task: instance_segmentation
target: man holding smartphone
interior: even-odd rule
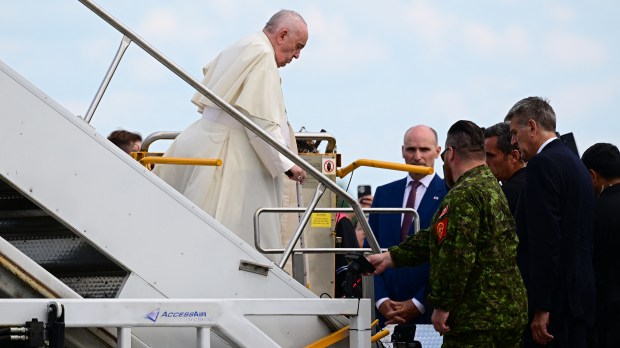
[[[390,269],[375,277],[375,297],[380,325],[408,323],[429,323],[432,310],[426,300],[428,292],[429,266],[427,262],[421,266]],[[418,212],[420,219],[420,228],[427,228],[447,191],[445,183],[437,174],[425,175],[410,172],[405,178],[377,187],[371,207],[388,208],[412,207]],[[405,132],[402,154],[406,164],[434,167],[434,162],[441,152],[436,131],[429,126],[419,125],[410,128]],[[408,214],[370,214],[369,223],[381,247],[386,248],[397,245],[414,233],[412,216]]]

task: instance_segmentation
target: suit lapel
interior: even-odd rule
[[[400,208],[402,207],[404,194],[407,181],[405,177],[404,179],[397,181],[393,188],[389,194],[389,207]],[[388,214],[391,227],[389,228],[396,230],[400,233],[401,222],[402,222],[401,214]]]
[[[418,213],[420,217],[421,223],[419,224],[424,225],[423,220],[430,219],[429,215],[433,213],[436,210],[437,204],[439,201],[439,195],[438,193],[439,189],[437,184],[438,182],[438,176],[435,176],[431,182],[424,195],[422,199],[418,208]],[[437,197],[437,199],[434,198]]]

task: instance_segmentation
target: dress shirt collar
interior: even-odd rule
[[[540,147],[537,152],[537,154],[541,152],[544,148],[545,147],[551,142],[556,139],[558,139],[557,137],[553,137],[551,138],[550,138],[543,143]]]
[[[424,176],[421,180],[420,178],[419,182],[426,188],[428,188],[433,179],[436,174],[437,173],[434,173],[432,174]],[[406,180],[406,186],[404,187],[409,187],[410,182],[413,181],[413,180],[410,175],[407,175]]]

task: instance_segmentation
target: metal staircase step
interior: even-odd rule
[[[0,179],[0,236],[6,240],[61,281],[85,298],[115,298],[128,273],[78,235],[5,182]]]

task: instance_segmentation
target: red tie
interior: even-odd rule
[[[409,184],[411,188],[406,204],[406,208],[415,208],[416,193],[417,189],[421,184],[421,182],[417,180],[412,180]],[[401,240],[404,241],[407,237],[413,221],[413,213],[405,213],[403,219],[401,230]]]

